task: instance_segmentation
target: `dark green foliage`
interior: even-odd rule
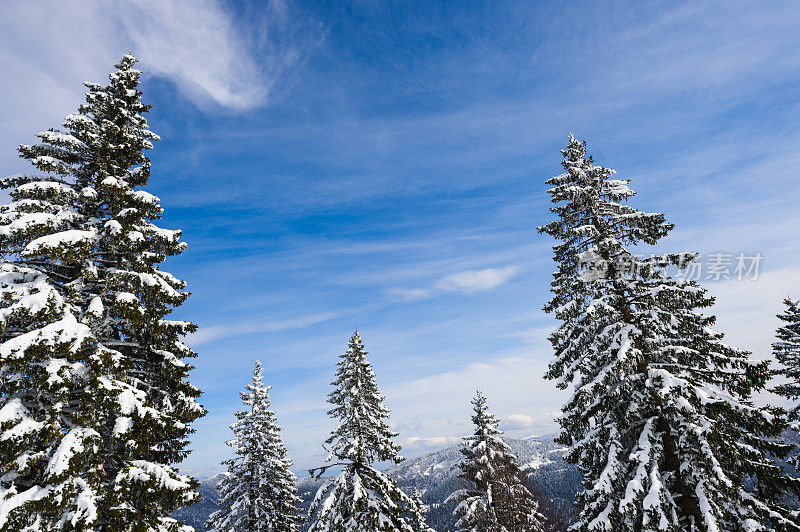
[[[772,346],[774,355],[783,367],[779,373],[789,381],[775,387],[774,392],[793,400],[800,399],[800,301],[795,301],[786,297],[784,304],[786,308],[784,313],[777,316],[783,323],[776,332],[777,340]],[[800,421],[800,403],[789,412],[789,419],[793,421]]]

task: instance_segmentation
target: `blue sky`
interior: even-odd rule
[[[17,2],[0,8],[0,171],[6,174],[29,170],[15,155],[16,144],[32,142],[36,131],[55,126],[81,102],[83,79],[102,81],[118,56],[131,51],[140,58],[151,126],[163,139],[152,153],[153,173],[148,190],[163,199],[165,227],[182,228],[190,249],[165,267],[188,281],[193,296],[175,315],[201,325],[189,342],[199,353],[192,381],[202,388],[209,415],[200,422],[185,469],[199,473],[218,471],[240,389],[248,380],[254,358],[261,359],[298,473],[321,462],[321,445],[332,425],[324,413],[334,364],[354,328],[361,330],[406,454],[412,456],[452,443],[469,430],[469,398],[480,385],[510,436],[554,432],[554,414],[567,396],[541,377],[551,354],[545,338],[554,323],[539,310],[548,298],[552,243],[535,232],[549,218],[545,179],[560,171],[560,152],[570,131],[587,140],[597,161],[632,179],[638,209],[664,211],[677,228],[659,249],[763,254],[758,281],[704,281],[718,301],[715,311],[729,342],[767,356],[782,296],[800,297],[797,242],[800,153],[800,8],[791,2],[596,2],[566,4],[561,2],[194,2],[142,0],[116,3]]]

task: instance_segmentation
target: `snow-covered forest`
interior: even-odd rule
[[[312,468],[299,468],[275,394],[283,385],[264,352],[252,352],[247,371],[236,378],[238,409],[213,436],[229,450],[227,460],[208,464],[212,477],[186,469],[199,422],[218,414],[193,378],[203,350],[192,343],[203,327],[180,319],[192,294],[200,296],[191,278],[173,274],[190,251],[181,229],[170,229],[152,176],[161,170],[151,159],[164,141],[151,127],[150,93],[143,90],[144,68],[132,54],[125,54],[102,82],[84,82],[84,97],[60,123],[36,133],[16,150],[30,170],[0,179],[4,194],[0,215],[0,532],[639,532],[800,532],[800,298],[800,291],[784,294],[778,316],[755,306],[748,310],[777,320],[770,353],[755,353],[729,342],[717,321],[714,287],[686,274],[701,260],[698,249],[675,250],[663,242],[676,228],[667,212],[650,212],[635,190],[649,175],[622,176],[593,157],[590,142],[565,130],[563,149],[550,155],[552,173],[527,178],[537,194],[514,219],[535,229],[535,236],[548,250],[549,300],[520,302],[531,312],[543,311],[551,322],[549,332],[533,329],[547,347],[546,384],[567,397],[554,417],[558,433],[511,437],[494,407],[492,388],[470,388],[458,439],[408,457],[410,416],[397,424],[392,399],[370,347],[370,327],[341,329],[338,351],[322,353],[330,370],[318,396],[302,397],[304,409],[324,408],[330,425],[313,444],[323,456]],[[423,299],[458,282],[452,278],[405,296]],[[297,360],[290,371],[303,373],[306,361]],[[192,135],[174,126],[168,135]],[[220,268],[219,276],[234,275],[233,269]],[[425,403],[426,414],[443,406]],[[168,91],[155,82],[147,89]]]

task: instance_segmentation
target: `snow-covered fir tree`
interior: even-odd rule
[[[461,452],[464,458],[459,465],[462,472],[459,476],[467,486],[451,494],[446,502],[455,503],[454,516],[458,518],[455,529],[459,532],[530,532],[541,531],[543,517],[538,511],[538,504],[525,484],[523,474],[511,449],[501,437],[502,433],[498,427],[498,421],[489,411],[485,397],[479,389],[476,396],[472,401],[474,413],[472,419],[475,429],[473,434],[465,437]]]
[[[640,212],[623,203],[634,195],[626,180],[611,179],[615,171],[595,165],[584,144],[571,137],[563,153],[564,173],[547,181],[556,219],[539,229],[560,241],[554,248],[558,269],[551,284],[554,296],[545,308],[562,323],[550,338],[556,354],[546,375],[564,389],[574,382],[574,392],[559,421],[563,430],[560,441],[571,446],[567,459],[577,465],[584,478],[584,490],[579,496],[580,516],[574,530],[748,530],[798,530],[797,517],[774,501],[784,492],[797,488],[797,481],[788,478],[768,456],[784,456],[789,447],[773,440],[787,426],[779,408],[754,406],[750,394],[764,388],[769,363],[751,361],[748,353],[722,344],[722,335],[711,328],[716,319],[702,312],[714,302],[698,284],[670,275],[670,268],[685,267],[696,258],[696,254],[670,254],[640,258],[628,246],[654,244],[672,229],[662,214]],[[748,479],[756,479],[752,490],[746,489]]]
[[[800,402],[796,402],[800,397],[800,300],[793,300],[787,297],[784,301],[785,311],[777,316],[783,323],[776,331],[777,341],[773,343],[773,354],[782,367],[776,372],[786,381],[773,388],[774,392],[797,403],[789,410],[788,418],[793,430],[800,432]],[[800,468],[800,456],[795,455],[788,460],[797,468]]]
[[[775,387],[775,392],[792,400],[800,399],[800,300],[796,301],[789,298],[784,299],[785,311],[777,316],[783,323],[776,332],[777,341],[773,343],[773,353],[782,366],[780,373],[788,381]],[[800,421],[800,402],[789,411],[789,420],[796,422]]]
[[[319,489],[309,511],[310,532],[412,532],[429,530],[424,521],[424,510],[418,496],[410,496],[403,492],[392,479],[372,466],[376,462],[399,462],[404,459],[399,455],[400,446],[391,440],[397,435],[388,426],[389,411],[380,393],[360,335],[356,330],[350,339],[347,351],[342,354],[337,364],[336,380],[331,384],[336,388],[329,394],[328,402],[335,406],[327,413],[340,422],[326,442],[330,447],[327,465],[310,472],[320,475],[332,467],[342,467],[342,471]]]
[[[249,408],[236,413],[236,420],[230,427],[236,437],[226,443],[234,449],[236,456],[225,462],[227,473],[218,485],[220,496],[218,503],[221,508],[209,517],[207,528],[210,532],[297,532],[301,520],[299,508],[300,500],[296,494],[296,477],[290,470],[292,463],[287,454],[275,413],[271,409],[269,394],[270,387],[263,384],[261,363],[256,361],[251,384],[246,386],[246,391],[240,393],[242,402]]]
[[[182,253],[181,232],[154,226],[162,211],[157,198],[141,189],[150,176],[150,163],[145,154],[158,138],[148,127],[134,57],[124,56],[106,85],[87,83],[86,103],[63,121],[64,131],[50,130],[37,134],[42,143],[18,149],[42,175],[15,175],[0,184],[10,190],[11,203],[0,207],[0,248],[5,260],[0,269],[0,531],[167,531],[187,529],[169,517],[170,513],[196,499],[195,482],[173,467],[186,456],[191,422],[205,413],[196,400],[200,392],[187,381],[191,367],[184,360],[196,355],[179,340],[182,335],[195,329],[194,324],[166,319],[170,312],[186,299],[185,284],[157,266],[168,257]]]

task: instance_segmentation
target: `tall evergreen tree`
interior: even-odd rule
[[[181,232],[163,229],[153,224],[162,212],[158,198],[140,189],[148,181],[151,165],[145,154],[158,138],[148,127],[134,57],[124,56],[105,85],[87,83],[86,103],[63,121],[64,131],[50,130],[40,133],[41,144],[19,147],[20,154],[45,175],[18,175],[2,180],[0,186],[11,189],[11,203],[0,207],[0,250],[6,259],[0,269],[0,530],[161,531],[187,529],[169,517],[172,511],[196,499],[195,482],[172,467],[186,456],[191,422],[205,413],[196,400],[201,393],[186,380],[191,369],[184,359],[196,356],[179,338],[195,329],[194,324],[166,319],[169,313],[186,299],[185,284],[157,266],[168,257],[182,253]]]
[[[798,530],[796,517],[774,501],[784,491],[797,488],[797,481],[790,480],[768,456],[786,456],[787,446],[774,441],[786,424],[779,408],[754,406],[750,398],[753,392],[764,388],[769,363],[750,361],[749,353],[723,345],[721,334],[711,329],[715,318],[701,312],[714,302],[698,284],[669,275],[669,267],[686,267],[696,254],[671,254],[639,258],[627,246],[654,244],[672,229],[662,214],[644,213],[622,203],[634,195],[626,180],[612,179],[613,170],[595,165],[584,144],[571,137],[563,155],[564,173],[547,181],[556,219],[539,229],[560,241],[554,248],[557,267],[552,285],[553,299],[544,307],[562,323],[550,338],[556,353],[546,376],[565,388],[574,381],[574,392],[559,421],[563,430],[559,441],[572,447],[566,459],[578,465],[586,490],[579,495],[580,517],[575,530]],[[754,489],[746,490],[746,479],[756,479]]]
[[[403,458],[399,455],[400,447],[391,440],[397,435],[387,425],[389,412],[380,393],[360,335],[357,331],[351,337],[347,350],[340,356],[335,381],[331,384],[336,388],[329,394],[328,402],[335,406],[327,413],[340,422],[326,442],[331,446],[327,460],[330,464],[310,471],[318,476],[331,467],[342,467],[342,471],[319,489],[309,511],[310,532],[412,532],[429,530],[424,521],[424,510],[418,497],[406,495],[391,478],[373,467],[375,461],[401,462]]]
[[[784,301],[785,312],[776,316],[784,323],[776,332],[777,341],[772,344],[773,353],[782,366],[780,373],[789,381],[776,387],[773,391],[792,400],[800,399],[800,301],[795,301],[787,297]],[[800,421],[800,402],[789,411],[789,421]]]
[[[292,463],[288,457],[275,414],[271,409],[269,394],[270,387],[263,384],[261,363],[256,361],[251,384],[246,386],[246,391],[240,393],[243,404],[250,408],[235,413],[237,420],[230,426],[236,437],[226,443],[235,450],[236,457],[226,461],[228,475],[223,478],[219,485],[220,498],[218,502],[220,509],[209,517],[207,529],[214,532],[293,532],[299,529],[300,517],[299,506],[300,500],[296,495],[296,477],[290,470]]]
[[[474,412],[472,419],[476,431],[465,438],[461,452],[464,458],[459,465],[462,471],[459,476],[468,487],[454,492],[446,501],[455,503],[454,516],[458,518],[456,528],[458,532],[534,532],[543,530],[542,523],[543,517],[538,511],[538,503],[524,483],[523,474],[511,449],[502,438],[497,419],[490,413],[484,396],[480,390],[472,401]]]

